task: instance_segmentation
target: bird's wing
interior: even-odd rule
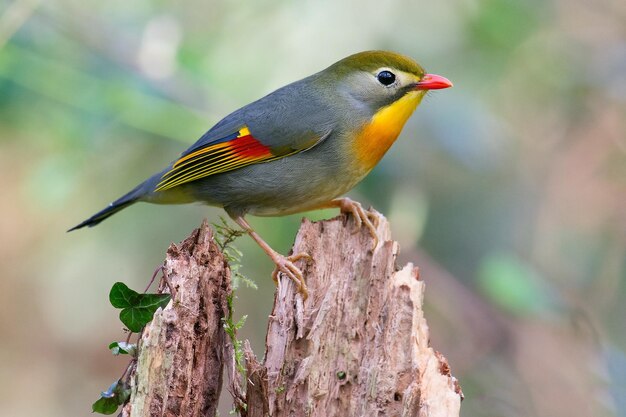
[[[156,187],[155,191],[162,191],[209,176],[234,170],[253,164],[267,162],[305,151],[324,141],[333,131],[333,114],[331,109],[313,93],[314,89],[306,88],[306,79],[282,88],[234,112],[222,120],[207,132],[165,171]]]
[[[330,130],[320,134],[312,131],[302,132],[297,137],[290,140],[264,140],[253,135],[247,125],[243,125],[227,135],[207,141],[206,135],[173,163],[169,170],[165,171],[156,187],[155,191],[164,191],[182,184],[197,180],[205,177],[233,170],[253,164],[272,161],[312,148],[330,135]],[[225,129],[217,129],[218,132]]]

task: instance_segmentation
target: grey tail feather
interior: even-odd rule
[[[85,227],[92,227],[98,224],[112,215],[134,203],[137,202],[142,193],[138,192],[143,184],[141,185],[115,201],[111,203],[105,208],[79,224],[66,231],[69,232]]]

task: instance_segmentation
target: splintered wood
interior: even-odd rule
[[[284,278],[279,282],[272,314],[269,321],[264,364],[258,363],[251,351],[247,351],[249,379],[247,390],[248,416],[417,416],[421,417],[458,416],[462,394],[456,379],[450,375],[449,367],[444,357],[430,347],[428,329],[422,310],[425,283],[419,280],[418,270],[411,263],[398,270],[395,263],[399,245],[391,239],[387,220],[380,216],[377,230],[381,244],[372,252],[372,239],[365,227],[356,234],[354,224],[345,215],[335,219],[314,223],[304,220],[293,248],[294,253],[307,252],[313,257],[314,263],[302,265],[310,295],[305,302],[296,294],[294,285]]]
[[[242,417],[384,416],[421,417],[458,417],[462,393],[444,357],[430,347],[428,329],[423,313],[424,282],[419,279],[418,271],[411,263],[399,269],[395,265],[399,245],[390,238],[389,224],[379,214],[377,230],[380,244],[372,251],[373,239],[366,228],[357,229],[352,218],[346,215],[320,222],[303,221],[293,248],[294,253],[307,252],[314,262],[300,262],[310,293],[306,301],[297,293],[294,284],[284,277],[280,278],[268,327],[264,362],[259,361],[246,341],[244,348],[248,376],[242,382],[234,367],[233,348],[223,330],[222,319],[227,313],[226,299],[230,291],[230,273],[212,238],[206,223],[179,246],[172,246],[168,251],[165,273],[176,293],[168,306],[157,313],[142,335],[137,369],[132,375],[133,387],[130,403],[123,409],[127,416],[215,416],[224,366],[230,379],[229,390]]]

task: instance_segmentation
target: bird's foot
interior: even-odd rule
[[[357,228],[364,226],[368,229],[373,239],[373,245],[372,249],[376,248],[379,240],[376,228],[378,227],[379,219],[376,213],[364,209],[360,203],[350,199],[350,198],[345,197],[334,200],[339,207],[342,213],[351,214],[355,220]]]
[[[308,296],[308,289],[301,270],[293,263],[305,258],[308,261],[312,261],[312,257],[306,253],[300,253],[291,255],[286,257],[276,253],[272,258],[276,266],[272,274],[272,278],[276,284],[278,281],[278,274],[283,273],[297,285],[298,285],[298,291],[302,296],[303,300],[306,300]]]

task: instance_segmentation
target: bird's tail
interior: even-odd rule
[[[92,227],[98,224],[102,221],[121,210],[133,204],[138,201],[140,197],[144,194],[143,190],[145,182],[125,195],[111,203],[105,208],[84,221],[68,230],[68,232],[85,227]]]

